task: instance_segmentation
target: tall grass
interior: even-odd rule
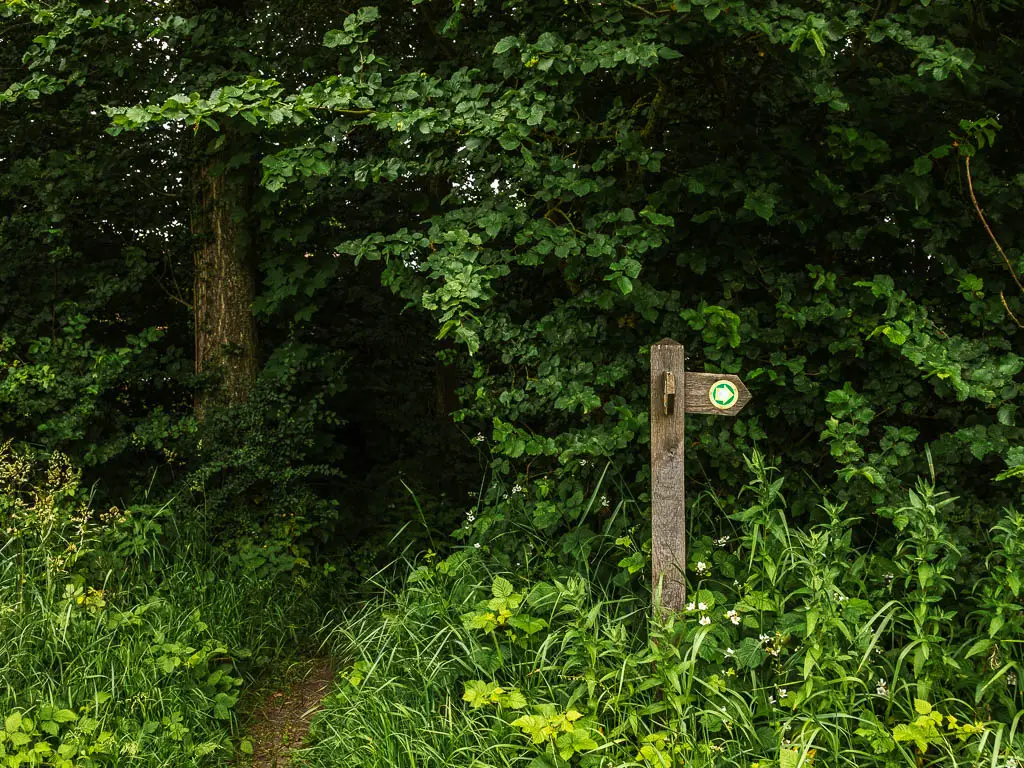
[[[639,545],[622,537],[595,544],[590,557],[562,574],[542,552],[514,573],[499,571],[498,559],[472,547],[438,563],[430,560],[408,565],[408,585],[325,627],[327,642],[346,664],[338,690],[314,725],[315,744],[303,754],[309,767],[472,766],[504,768],[732,766],[789,768],[825,766],[1013,768],[1021,757],[1024,702],[1018,683],[1024,626],[1020,586],[1024,581],[1024,516],[1011,511],[972,554],[945,523],[952,499],[923,482],[898,509],[879,510],[880,519],[892,521],[893,534],[888,546],[869,549],[854,544],[854,521],[838,505],[823,504],[819,521],[803,530],[788,525],[781,479],[762,457],[754,456],[741,504],[717,511],[730,528],[691,540],[690,601],[684,614],[652,622],[644,570],[634,573],[631,587],[608,577],[607,564],[616,547],[623,567],[636,570]]]
[[[8,443],[0,451],[0,764],[90,768],[101,765],[179,766],[216,764],[234,753],[235,708],[245,679],[260,663],[284,655],[297,641],[302,604],[278,593],[279,586],[231,568],[226,557],[181,523],[168,505],[140,506],[98,514],[84,502],[78,476],[63,457],[55,456],[43,470]]]

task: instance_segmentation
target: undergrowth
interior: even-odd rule
[[[308,617],[309,602],[282,594],[282,585],[241,568],[203,539],[203,532],[182,524],[170,505],[144,505],[98,512],[90,507],[78,474],[64,457],[55,453],[44,466],[9,442],[0,447],[0,765],[75,768],[122,765],[157,766],[213,765],[249,746],[238,734],[235,711],[245,680],[265,664],[291,652]]]
[[[429,554],[411,568],[405,588],[385,594],[328,630],[335,654],[350,661],[314,728],[315,745],[303,754],[307,765],[371,768],[446,766],[557,768],[568,766],[742,766],[753,768],[812,766],[968,766],[1015,767],[1024,750],[1019,682],[1024,627],[1020,592],[1024,577],[1024,516],[1011,511],[968,553],[945,522],[955,500],[923,481],[900,508],[878,510],[880,520],[891,522],[892,539],[869,547],[854,544],[857,521],[826,502],[819,523],[801,531],[788,522],[782,480],[760,455],[749,460],[751,478],[736,508],[720,510],[723,529],[691,541],[689,601],[683,614],[651,622],[644,550],[627,536],[608,537],[576,571],[559,574],[527,564],[510,573],[497,570],[487,547],[469,547],[443,560]],[[630,579],[610,579],[586,566],[610,557]]]

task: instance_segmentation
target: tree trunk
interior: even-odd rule
[[[245,174],[224,169],[224,164],[216,158],[202,158],[197,175],[197,185],[192,216],[192,227],[194,238],[194,270],[195,367],[197,374],[209,374],[214,380],[197,395],[195,406],[199,418],[213,405],[234,405],[247,400],[259,371],[255,320],[252,311],[256,280],[250,252],[250,239],[246,224],[249,182]]]

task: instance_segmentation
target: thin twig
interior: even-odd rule
[[[1009,307],[1004,295],[1004,293],[1000,290],[1000,297],[1005,310],[1010,317],[1015,323],[1019,328],[1024,328],[1024,324],[1016,317]]]
[[[966,172],[970,196],[978,216],[1005,263],[1011,275],[1022,294],[1024,294],[1024,288],[1004,250],[998,241],[982,212],[974,192],[972,178],[970,170],[970,158],[968,155],[965,159]],[[1006,307],[1005,298],[1003,302]]]

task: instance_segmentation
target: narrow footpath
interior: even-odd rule
[[[290,671],[281,687],[271,690],[253,712],[249,733],[253,746],[253,754],[239,761],[238,765],[247,768],[291,768],[293,764],[291,752],[305,746],[311,721],[328,692],[333,681],[334,670],[331,661],[325,658],[313,658],[299,663]]]

